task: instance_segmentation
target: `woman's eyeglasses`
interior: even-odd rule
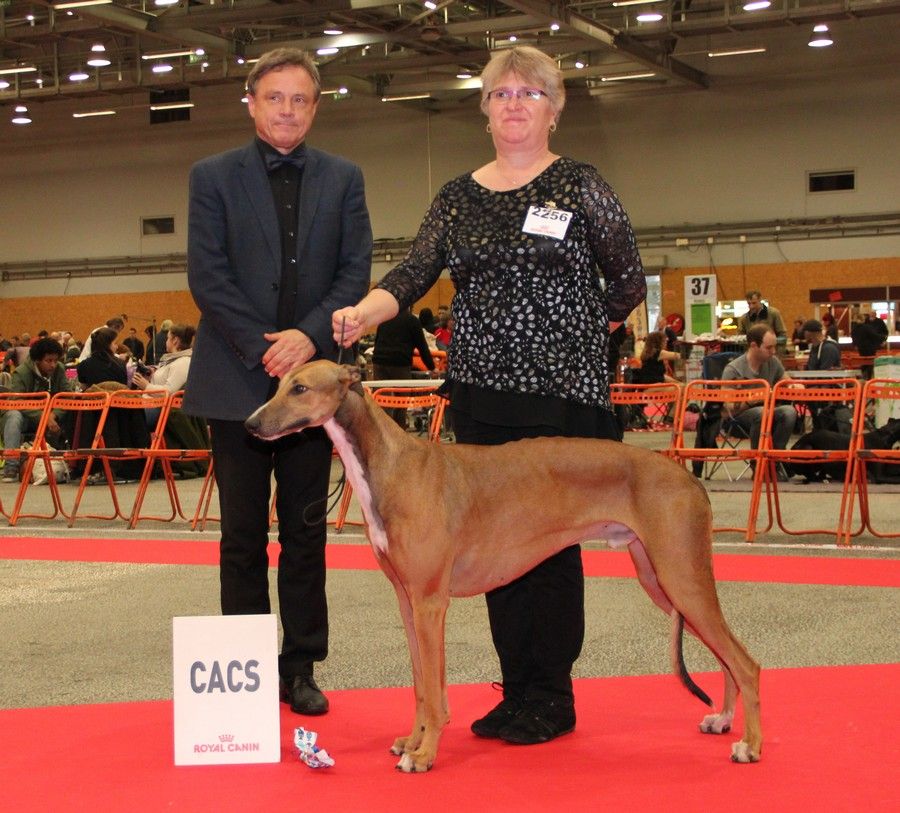
[[[488,92],[488,98],[504,104],[511,102],[513,98],[526,102],[537,102],[543,97],[547,95],[544,91],[534,88],[527,88],[515,90],[507,88],[500,88]]]

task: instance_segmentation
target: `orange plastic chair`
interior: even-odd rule
[[[762,482],[761,449],[753,449],[748,445],[716,445],[711,447],[697,448],[688,445],[689,440],[684,429],[684,414],[689,403],[718,404],[725,410],[731,405],[763,405],[763,426],[770,407],[771,387],[764,379],[740,380],[698,379],[689,382],[684,388],[675,420],[675,436],[674,445],[669,454],[675,459],[685,464],[697,462],[724,463],[730,461],[740,461],[754,466],[754,477],[748,509],[746,526],[713,526],[713,532],[743,532],[747,541],[752,543],[758,531],[756,525]],[[763,531],[771,527],[771,515],[769,523]]]
[[[5,412],[16,411],[41,411],[34,437],[42,439],[45,437],[45,426],[50,414],[49,409],[50,395],[46,392],[28,394],[6,393],[0,393],[0,418]],[[25,455],[25,468],[20,468],[22,482],[18,486],[18,493],[24,494],[25,484],[30,478],[34,463],[34,457]],[[23,456],[20,449],[0,449],[0,457],[4,462],[21,460]],[[9,520],[12,516],[4,509],[1,496],[0,499],[0,513]]]
[[[900,449],[868,449],[863,446],[862,416],[856,442],[852,448],[854,468],[852,473],[853,479],[850,490],[850,499],[844,525],[843,544],[850,544],[853,515],[854,502],[858,495],[862,521],[866,529],[874,536],[880,538],[900,538],[900,532],[892,532],[879,530],[874,527],[869,497],[868,478],[869,465],[891,464],[900,466]],[[869,406],[874,406],[880,402],[887,402],[892,406],[891,413],[896,415],[900,404],[900,381],[880,378],[867,381],[862,394],[862,402],[865,408],[860,409],[861,415],[865,415]]]
[[[41,434],[36,436],[34,446],[27,454],[29,459],[23,472],[23,482],[10,521],[15,526],[20,518],[52,519],[59,515],[63,515],[72,526],[95,459],[95,451],[103,447],[102,434],[106,419],[109,399],[109,392],[61,392],[52,396],[48,409],[76,413],[76,436],[72,441],[80,447],[64,452],[60,452],[49,447],[46,440],[46,420]],[[50,472],[52,458],[64,458],[68,463],[84,461],[84,470],[79,482],[73,507],[69,512],[65,510],[59,488],[53,476],[48,477],[48,485],[53,505],[53,512],[49,514],[23,512],[23,505],[30,483],[30,476],[36,459],[41,458]],[[114,507],[113,514],[89,515],[93,518],[111,520],[120,515],[112,482],[113,478],[108,459],[100,457],[100,461],[105,472],[107,484]],[[80,446],[80,435],[84,414],[96,413],[97,423],[89,446]]]
[[[430,350],[435,366],[435,372],[445,372],[447,368],[447,352],[439,350]],[[413,354],[413,369],[420,371],[426,371],[428,369],[421,358],[418,349],[414,349]]]
[[[669,383],[639,384],[613,383],[610,387],[610,396],[613,406],[626,407],[641,420],[642,426],[628,431],[668,431],[672,433],[672,445],[674,445],[674,423],[683,388],[677,384]]]
[[[217,485],[214,465],[215,461],[210,449],[208,455],[209,465],[203,482],[193,516],[191,520],[191,530],[197,530],[204,531],[208,522],[220,522],[221,517],[209,514],[213,495]],[[277,523],[277,487],[273,487],[269,510],[269,528]]]
[[[385,409],[424,409],[431,410],[427,438],[429,442],[440,442],[444,415],[448,400],[436,394],[437,384],[429,387],[389,388],[379,388],[370,395],[378,405]],[[334,526],[339,533],[345,525],[365,525],[360,521],[351,521],[347,518],[353,491],[348,481],[345,485]]]
[[[768,412],[764,419],[761,438],[763,484],[769,501],[774,502],[775,518],[782,532],[793,535],[822,534],[834,534],[839,545],[846,539],[848,532],[845,526],[851,498],[851,488],[854,484],[853,473],[855,453],[863,415],[861,396],[862,388],[857,379],[781,379],[772,390],[772,403],[785,403],[800,406],[835,404],[847,406],[853,414],[850,448],[835,450],[776,449],[772,447],[773,410]],[[784,519],[778,485],[778,466],[784,464],[836,463],[845,463],[845,472],[838,515],[832,527],[796,529],[787,527]],[[861,534],[862,526],[850,535]],[[823,505],[823,514],[828,512]]]
[[[165,441],[165,430],[172,412],[181,408],[183,400],[183,389],[172,394],[164,393],[166,398],[155,429],[151,435],[151,444],[146,453],[146,461],[133,506],[129,516],[129,528],[135,528],[140,520],[171,521],[178,517],[186,520],[172,467],[173,462],[184,460],[211,460],[211,453],[209,449],[169,449]],[[157,464],[161,469],[170,507],[168,515],[141,514],[141,511]]]

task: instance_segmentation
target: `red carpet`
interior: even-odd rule
[[[158,564],[218,565],[218,542],[202,540],[164,540],[0,537],[0,559],[147,563]],[[900,587],[900,559],[864,559],[840,557],[774,556],[733,554],[714,554],[715,577],[720,581],[753,581],[783,583]],[[629,556],[625,551],[584,551],[585,574],[590,577],[634,577],[634,570]],[[327,547],[328,568],[374,570],[378,566],[368,545],[332,544]],[[276,566],[279,546],[273,543],[269,547],[270,562]]]
[[[393,737],[406,731],[413,707],[410,688],[331,692],[332,713],[314,722],[321,743],[338,762],[333,769],[314,771],[295,760],[290,742],[293,727],[305,720],[282,710],[283,757],[278,765],[177,768],[173,765],[171,703],[161,702],[0,711],[2,809],[22,813],[57,810],[202,812],[308,810],[323,813],[350,811],[591,811],[609,809],[683,811],[894,811],[900,809],[897,685],[900,680],[900,665],[773,670],[764,672],[763,696],[765,743],[762,763],[736,766],[728,760],[733,734],[720,737],[699,734],[696,725],[705,709],[670,676],[647,676],[577,681],[579,724],[575,733],[547,745],[523,748],[474,738],[467,725],[498,697],[486,684],[450,687],[454,720],[445,732],[437,765],[428,775],[408,776],[392,770],[396,759],[386,751]],[[701,674],[700,683],[720,696],[721,677]]]

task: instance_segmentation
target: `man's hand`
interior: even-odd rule
[[[289,329],[283,331],[263,334],[266,340],[272,342],[271,346],[262,357],[262,361],[267,373],[272,377],[282,378],[292,370],[308,361],[315,355],[316,349],[314,344],[309,337],[298,329]]]
[[[51,436],[55,436],[59,434],[61,430],[61,428],[55,416],[52,413],[49,417],[46,429],[47,433],[51,435]]]

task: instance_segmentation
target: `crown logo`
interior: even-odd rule
[[[219,737],[219,741],[223,743],[231,743],[234,739],[234,734],[220,734]]]

